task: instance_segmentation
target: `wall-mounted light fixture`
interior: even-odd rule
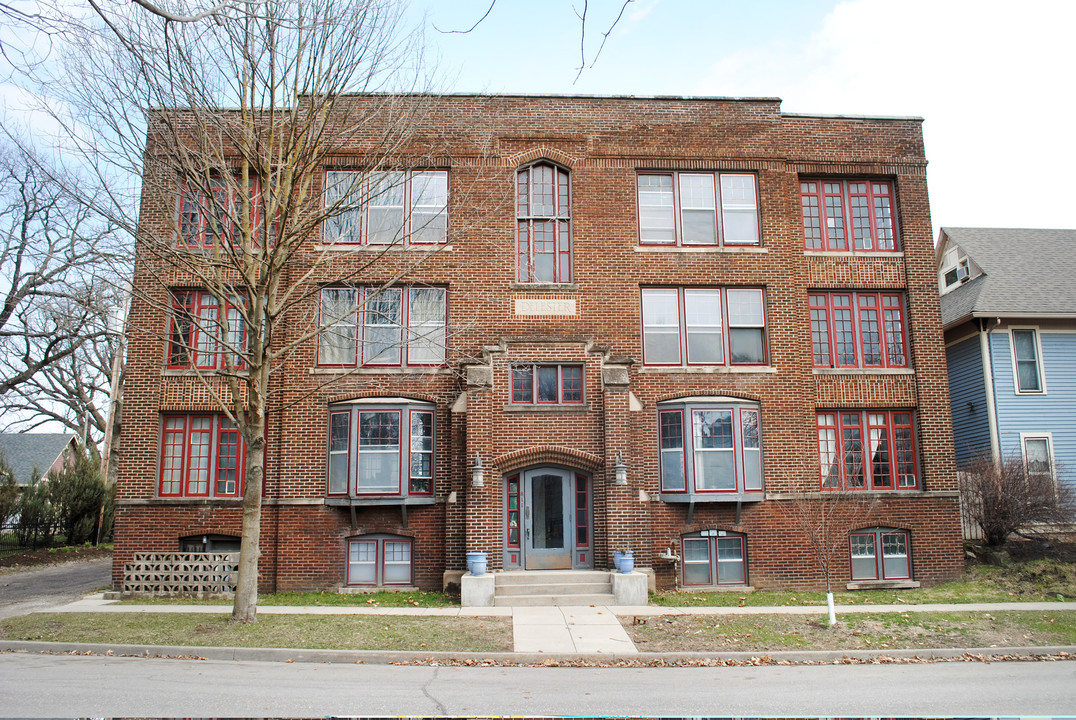
[[[480,453],[476,453],[474,464],[472,466],[472,487],[479,488],[484,487],[484,476],[485,468],[483,465]]]
[[[615,475],[615,485],[622,486],[627,485],[627,466],[624,462],[622,454],[622,451],[618,451],[614,467]]]

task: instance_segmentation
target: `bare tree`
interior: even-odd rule
[[[790,503],[788,514],[795,528],[800,531],[811,559],[825,579],[830,626],[836,622],[835,612],[833,604],[832,588],[841,559],[847,555],[849,531],[865,526],[874,511],[878,501],[861,492],[841,490],[802,494]]]
[[[91,4],[99,21],[82,26],[64,67],[74,82],[63,102],[50,105],[50,117],[64,131],[68,156],[93,169],[108,198],[89,197],[76,186],[68,191],[136,238],[133,309],[144,322],[131,331],[154,334],[182,359],[213,351],[221,360],[212,371],[189,365],[222,413],[237,426],[246,445],[241,554],[233,618],[247,623],[256,619],[267,415],[281,406],[269,378],[298,348],[318,335],[317,300],[326,281],[359,283],[382,264],[393,242],[380,253],[318,250],[322,224],[364,204],[371,196],[393,191],[380,181],[401,169],[429,164],[408,149],[416,119],[429,99],[422,93],[421,36],[402,27],[400,6],[393,0],[267,0],[263,2],[185,7],[156,3],[150,12],[139,6]],[[353,187],[323,202],[322,169],[346,142],[354,149],[356,136],[363,138]],[[175,287],[198,287],[218,302],[220,311],[211,315],[187,312],[175,293]],[[379,274],[378,284],[393,284],[423,260],[414,253]],[[167,338],[154,319],[170,314]]]
[[[961,469],[958,476],[962,510],[966,522],[981,529],[985,544],[990,547],[1002,546],[1011,535],[1016,534],[1026,537],[1039,535],[1052,529],[1056,524],[1072,522],[1076,516],[1076,501],[1071,485],[1058,481],[1056,468],[1050,466],[1048,461],[1042,465],[1030,462],[1026,465],[1020,456],[1008,456],[995,460],[989,452],[979,455]]]
[[[0,408],[19,408],[21,398],[33,396],[40,388],[44,372],[63,372],[62,367],[73,362],[80,352],[93,355],[92,345],[106,336],[106,329],[93,320],[102,308],[102,296],[113,283],[113,264],[117,256],[117,227],[73,199],[30,153],[12,148],[0,150],[0,338]]]

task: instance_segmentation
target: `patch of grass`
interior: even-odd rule
[[[356,594],[329,592],[296,592],[259,595],[258,602],[259,606],[287,606],[380,607],[418,607],[425,608],[448,607],[459,607],[458,597],[438,592],[412,591],[397,592],[379,591],[377,592]],[[232,605],[231,597],[197,598],[182,596],[173,597],[133,598],[122,600],[120,604],[157,605]]]
[[[1076,599],[1076,564],[1045,559],[999,566],[979,565],[971,567],[963,578],[930,587],[906,590],[876,590],[833,593],[837,605],[891,604],[907,604],[1056,601]],[[651,604],[662,606],[750,606],[825,605],[825,593],[809,591],[758,591],[750,593],[698,592],[680,590],[651,594]]]
[[[728,650],[765,651],[796,649],[836,650],[868,649],[989,647],[1066,645],[1076,642],[1076,611],[1049,612],[1013,611],[1002,613],[932,613],[840,614],[838,624],[829,628],[823,613],[816,616],[787,615],[638,617],[624,620],[625,628],[640,650],[663,652],[708,652]]]
[[[6,639],[31,641],[204,646],[421,651],[494,652],[512,650],[513,639],[511,618],[364,616],[260,615],[255,624],[234,623],[227,615],[144,613],[39,613],[0,621],[0,635]]]

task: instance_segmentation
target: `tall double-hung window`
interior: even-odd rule
[[[739,246],[760,244],[756,175],[746,173],[700,172],[647,172],[638,174],[637,182],[640,242],[644,244],[698,246]]]
[[[323,242],[327,244],[360,244],[379,245],[408,244],[415,245],[444,243],[447,239],[448,211],[448,172],[441,170],[382,171],[354,171],[334,170],[325,173],[325,209],[329,216],[323,224]]]
[[[227,179],[219,177],[211,179],[208,183],[188,181],[181,184],[178,208],[178,246],[190,249],[209,249],[224,243],[237,243],[244,222],[249,223],[250,237],[256,245],[260,240],[263,213],[260,181],[252,178],[244,192],[238,179]],[[248,214],[242,214],[245,207]]]
[[[893,185],[890,181],[858,179],[847,180],[833,179],[805,179],[800,182],[802,216],[806,249],[821,251],[872,251],[891,252],[901,250],[897,241],[894,211],[895,203]]]
[[[572,281],[571,187],[568,171],[547,162],[538,162],[520,169],[517,173],[517,281],[522,282],[567,283]]]
[[[358,365],[369,366],[427,367],[444,365],[446,349],[447,301],[445,288],[407,286],[382,288],[369,287],[361,288],[332,287],[321,290],[318,365],[352,367]]]

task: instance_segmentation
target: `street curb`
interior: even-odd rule
[[[607,653],[423,652],[402,651],[301,649],[133,645],[98,643],[62,643],[0,640],[0,652],[15,652],[193,660],[306,663],[457,665],[492,665],[607,664],[624,663],[638,665],[688,663],[692,661],[702,661],[761,664],[836,663],[843,661],[863,662],[882,661],[889,658],[900,660],[923,660],[965,658],[979,660],[994,658],[1031,660],[1047,656],[1069,656],[1076,661],[1076,646],[961,648],[870,650],[720,652],[710,653],[688,653],[684,652],[619,654]]]

